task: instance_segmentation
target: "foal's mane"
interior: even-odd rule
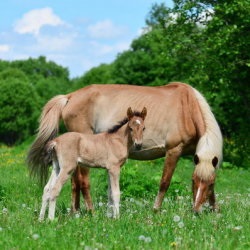
[[[124,119],[119,122],[117,122],[119,123],[115,125],[111,128],[107,130],[109,131],[106,131],[111,134],[111,133],[115,133],[117,131],[124,125],[129,121],[128,117],[125,117]],[[141,112],[137,111],[134,111],[133,114],[133,116],[136,116],[141,117]]]

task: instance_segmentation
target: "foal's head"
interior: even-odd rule
[[[132,141],[134,145],[137,150],[141,149],[142,145],[143,136],[143,132],[145,128],[144,124],[144,120],[147,114],[147,109],[144,107],[141,112],[133,112],[130,106],[127,111],[128,124],[128,128],[129,128]]]

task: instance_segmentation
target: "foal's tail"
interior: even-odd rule
[[[48,176],[48,166],[49,166],[47,158],[46,146],[47,142],[53,139],[57,135],[59,128],[59,123],[62,113],[63,108],[65,107],[68,101],[67,95],[58,95],[50,100],[44,107],[40,119],[40,123],[38,131],[37,136],[30,149],[27,156],[27,162],[30,173],[30,175],[39,179],[42,185],[44,184]]]

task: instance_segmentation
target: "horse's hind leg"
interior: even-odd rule
[[[168,150],[166,154],[166,158],[162,176],[159,189],[158,194],[155,201],[154,206],[154,210],[159,210],[162,204],[163,199],[165,194],[168,189],[178,160],[182,153],[182,144],[179,144],[178,146],[172,149]]]
[[[86,209],[89,211],[93,211],[93,206],[91,197],[90,192],[89,172],[89,169],[85,167],[80,167],[78,166],[74,175],[73,174],[72,183],[72,199],[71,208],[72,212],[75,212],[79,210],[80,208],[80,190],[81,190],[85,203]]]
[[[81,171],[78,169],[81,167],[77,167],[77,168],[72,176],[71,183],[72,192],[71,203],[71,212],[74,213],[75,213],[80,210],[80,184],[78,180],[79,173],[77,172]]]
[[[55,169],[53,169],[50,177],[48,182],[44,188],[42,199],[42,206],[40,211],[39,220],[42,221],[44,219],[46,210],[49,200],[50,191],[51,187],[55,181],[56,176],[56,172],[53,170]]]

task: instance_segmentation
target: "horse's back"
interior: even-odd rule
[[[68,102],[63,112],[63,119],[68,130],[87,133],[98,133],[107,130],[119,121],[124,118],[127,108],[130,107],[134,110],[141,110],[144,106],[149,111],[145,123],[144,141],[143,146],[145,152],[141,151],[142,159],[147,158],[156,158],[164,156],[166,149],[173,147],[182,141],[187,144],[196,143],[198,135],[203,133],[204,129],[204,123],[192,86],[178,82],[156,87],[112,84],[102,85],[91,85],[76,91],[68,95]]]

